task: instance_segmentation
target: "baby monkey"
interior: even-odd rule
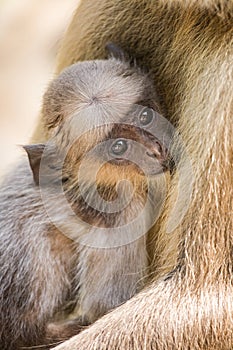
[[[8,350],[51,343],[65,339],[79,332],[83,326],[90,324],[112,309],[126,301],[143,288],[148,271],[147,234],[159,215],[166,192],[164,173],[170,170],[169,147],[173,137],[173,128],[162,115],[155,89],[148,75],[129,63],[120,49],[111,44],[110,49],[115,57],[104,60],[82,62],[70,66],[51,82],[44,96],[42,112],[49,139],[47,143],[24,146],[28,155],[30,168],[25,158],[2,184],[0,196],[0,315],[1,330],[0,335],[0,348]]]

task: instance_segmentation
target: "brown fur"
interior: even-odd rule
[[[168,116],[176,123],[191,159],[193,175],[193,189],[189,209],[180,225],[173,229],[171,244],[165,244],[163,238],[167,231],[171,231],[171,214],[177,193],[179,176],[174,178],[168,205],[163,217],[162,228],[159,234],[160,240],[151,248],[156,256],[154,273],[155,281],[148,289],[97,322],[90,328],[58,348],[62,350],[86,349],[129,349],[230,350],[233,345],[233,323],[232,318],[233,306],[232,282],[233,178],[232,166],[233,158],[233,119],[233,0],[227,0],[173,0],[135,1],[129,0],[124,2],[104,0],[98,1],[86,0],[81,3],[65,36],[58,59],[57,72],[78,60],[94,59],[106,56],[103,49],[106,42],[113,41],[125,48],[136,58],[138,63],[150,68],[163,98],[163,103]],[[41,122],[34,137],[39,140],[47,134]],[[182,185],[181,190],[186,194],[189,178]],[[171,272],[160,280],[166,270]],[[179,258],[176,264],[176,250]]]

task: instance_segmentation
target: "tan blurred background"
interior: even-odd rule
[[[42,95],[46,87],[49,80],[53,75],[56,54],[59,46],[59,43],[77,5],[80,0],[0,0],[0,176],[3,175],[22,153],[21,149],[17,145],[24,144],[28,142],[33,131],[40,106]]]

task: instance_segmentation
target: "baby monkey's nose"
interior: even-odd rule
[[[162,170],[163,171],[169,170],[171,166],[170,161],[169,153],[167,148],[158,141],[155,141],[154,139],[154,141],[149,144],[151,145],[147,145],[146,156],[149,157],[148,162],[150,158],[152,162],[156,161],[159,163]]]
[[[153,141],[155,142],[151,142],[146,152],[147,156],[158,159],[159,160],[166,160],[168,157],[168,152],[165,146],[161,144],[157,141]]]

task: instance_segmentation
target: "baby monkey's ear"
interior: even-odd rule
[[[22,146],[25,151],[26,151],[28,156],[29,162],[33,175],[34,181],[36,185],[39,185],[39,175],[40,167],[42,156],[43,153],[45,148],[45,144],[34,144],[32,145],[24,145]]]
[[[109,57],[113,57],[121,61],[130,61],[130,57],[129,57],[128,53],[127,53],[119,46],[112,42],[110,42],[105,45],[107,46],[105,46],[108,53]]]

